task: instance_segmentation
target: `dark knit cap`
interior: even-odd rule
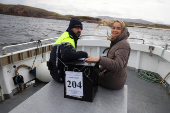
[[[70,21],[69,27],[70,29],[74,28],[79,27],[82,29],[83,29],[83,26],[81,22],[78,18],[72,18]]]

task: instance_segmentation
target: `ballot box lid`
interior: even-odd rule
[[[64,62],[66,65],[78,65],[91,66],[95,66],[95,63],[88,63],[83,60],[72,60]]]

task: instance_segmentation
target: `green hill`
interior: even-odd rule
[[[2,14],[13,15],[20,16],[35,17],[42,18],[47,17],[47,18],[52,16],[53,17],[59,17],[63,16],[59,14],[54,12],[50,12],[46,10],[32,7],[20,5],[8,5],[0,4],[0,13]]]
[[[92,22],[98,23],[100,20],[99,18],[95,18],[86,16],[80,16],[66,15],[62,15],[58,13],[48,11],[43,9],[31,7],[30,6],[18,5],[10,5],[0,4],[0,14],[12,15],[19,16],[34,17],[40,18],[55,19],[65,20],[69,20],[73,17],[78,17],[81,21]]]

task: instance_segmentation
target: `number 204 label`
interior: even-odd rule
[[[65,74],[66,72],[65,81],[66,91],[66,95],[73,96],[77,96],[78,97],[83,96],[83,74],[84,73],[80,72],[66,71]]]

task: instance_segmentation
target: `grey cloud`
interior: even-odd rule
[[[0,3],[5,4],[24,4],[26,2],[23,0],[0,0]]]

